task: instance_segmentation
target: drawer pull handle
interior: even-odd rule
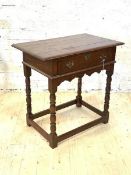
[[[103,71],[105,67],[105,62],[107,58],[107,56],[105,55],[101,55],[100,57],[102,65]]]
[[[104,71],[105,63],[105,58],[103,58],[101,62],[102,64],[103,69]]]
[[[86,61],[92,56],[90,54],[86,54],[84,58],[85,58],[85,62]]]
[[[108,57],[105,55],[101,55],[100,57],[101,61],[102,59],[106,59]]]
[[[66,68],[67,66],[70,70],[74,65],[74,62],[72,61],[68,61],[70,62],[66,63]]]

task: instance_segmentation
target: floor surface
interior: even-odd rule
[[[1,91],[0,96],[0,175],[67,175],[131,175],[131,93],[111,93],[110,108],[110,118],[108,124],[101,124],[87,130],[59,143],[57,149],[51,149],[45,139],[31,127],[26,126],[25,118],[26,112],[25,93],[19,92],[10,92],[2,93]],[[98,116],[84,107],[78,108],[74,105],[72,106],[57,112],[57,133],[61,134],[97,118]],[[49,107],[49,92],[37,93],[32,93],[33,109],[34,113]],[[104,92],[92,92],[88,93],[83,93],[83,99],[89,103],[100,109],[103,109],[103,104]],[[76,96],[76,92],[71,91],[67,92],[61,92],[57,93],[57,104],[59,104],[72,99]],[[37,119],[38,123],[49,132],[49,115]]]

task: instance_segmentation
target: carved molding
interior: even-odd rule
[[[78,83],[77,96],[76,95],[77,104],[76,102],[77,107],[80,107],[82,103],[81,89],[82,87],[82,77],[79,77],[78,79]]]
[[[107,77],[106,84],[105,95],[104,108],[104,112],[107,113],[109,108],[110,95],[111,85],[113,71],[106,71]]]
[[[30,81],[30,77],[26,77],[25,81],[26,83],[26,96],[27,110],[27,115],[30,116],[31,116],[31,112],[32,114],[31,110],[32,112],[31,105],[31,94]]]
[[[56,102],[56,98],[55,93],[50,93],[50,126],[51,134],[56,134],[56,108],[55,104]]]
[[[31,93],[30,80],[31,72],[31,68],[25,65],[23,66],[25,79],[26,90],[25,88],[26,92],[26,99],[27,111],[27,115],[26,113],[27,118],[30,117],[31,117],[32,113],[31,98]]]
[[[81,78],[85,75],[91,76],[93,73],[99,73],[103,70],[99,69],[96,69],[98,70],[93,71],[95,70],[88,70],[87,72],[74,74],[63,77],[58,77],[60,78],[56,79],[55,80],[58,87],[63,81],[67,81],[71,82],[74,78],[78,78],[81,77]]]

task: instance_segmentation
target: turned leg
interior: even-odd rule
[[[77,107],[81,107],[82,103],[81,89],[82,85],[82,77],[79,77],[78,80],[78,86],[76,100],[76,105]]]
[[[106,70],[107,78],[106,84],[105,95],[104,109],[103,114],[103,122],[104,124],[108,123],[109,117],[109,104],[110,98],[111,84],[113,71],[109,70]]]
[[[49,143],[52,149],[53,148],[57,147],[57,141],[56,126],[56,104],[55,106],[56,102],[56,98],[55,91],[56,93],[56,88],[53,88],[56,86],[53,86],[53,82],[50,80],[49,79],[49,84],[50,100],[50,143]]]
[[[30,80],[31,72],[31,68],[25,65],[23,66],[24,70],[25,81],[26,87],[26,100],[27,106],[26,121],[28,126],[30,126],[30,124],[28,122],[28,118],[30,118],[32,114],[31,99],[31,95]]]

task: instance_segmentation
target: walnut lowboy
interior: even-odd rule
[[[111,81],[114,68],[116,48],[117,45],[121,45],[124,43],[117,41],[111,40],[95,36],[86,34],[82,34],[78,35],[75,35],[64,37],[46,40],[42,40],[38,41],[24,43],[14,44],[12,46],[22,51],[23,53],[23,63],[24,71],[26,86],[26,91],[27,113],[26,117],[27,121],[27,125],[35,128],[44,138],[48,140],[51,148],[55,148],[59,142],[72,136],[91,127],[100,123],[108,123],[109,117],[109,105],[111,85]],[[97,113],[100,117],[97,119],[63,134],[58,136],[56,132],[56,111],[75,104],[78,107],[84,106]],[[105,99],[103,111],[101,111],[86,102],[82,100],[81,91],[82,82],[82,78],[85,74],[90,75],[95,72],[99,72],[104,69],[106,70],[107,78],[105,93]],[[33,69],[40,73],[44,75],[48,78],[48,87],[50,94],[50,108],[39,112],[34,114],[32,113],[31,98],[30,78],[31,74],[31,69]],[[66,80],[70,81],[76,77],[78,78],[78,86],[77,95],[75,99],[66,103],[56,106],[56,96],[55,94],[60,83]],[[39,117],[43,116],[50,113],[50,133],[48,133],[37,124],[34,120]]]

